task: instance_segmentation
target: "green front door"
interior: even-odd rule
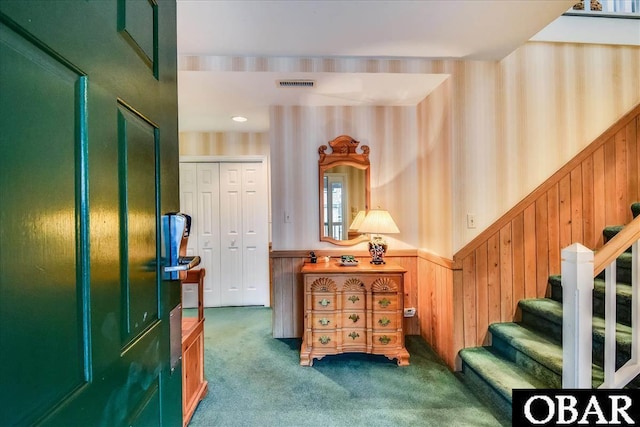
[[[171,358],[171,339],[169,314],[180,302],[179,282],[162,280],[160,220],[162,213],[178,210],[178,171],[175,1],[151,0],[0,1],[0,425],[118,426],[122,425],[181,426],[181,370],[174,353]]]

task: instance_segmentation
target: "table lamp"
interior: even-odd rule
[[[362,223],[358,229],[358,232],[371,234],[371,240],[369,243],[369,251],[372,257],[370,262],[377,265],[385,263],[384,256],[387,249],[387,243],[380,234],[391,234],[400,232],[397,226],[388,211],[379,208],[369,210],[366,215]]]

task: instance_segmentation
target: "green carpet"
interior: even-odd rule
[[[205,376],[209,383],[209,393],[200,404],[192,418],[190,426],[326,426],[498,426],[507,424],[494,416],[439,359],[421,337],[407,336],[406,346],[411,356],[409,367],[402,367],[382,356],[355,354],[328,356],[321,360],[315,360],[312,367],[299,366],[300,339],[273,339],[271,333],[271,309],[260,307],[227,307],[205,309]],[[185,315],[193,315],[194,310],[185,310]]]

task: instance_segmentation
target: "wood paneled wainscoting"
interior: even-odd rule
[[[421,336],[427,341],[434,350],[447,364],[452,370],[455,365],[456,354],[454,350],[455,346],[452,339],[460,334],[454,331],[463,327],[462,322],[457,320],[455,310],[454,301],[459,300],[454,294],[453,281],[453,261],[424,251],[420,249],[417,254],[418,280],[417,296],[418,300],[417,314]]]
[[[454,255],[453,299],[456,325],[462,321],[462,327],[455,327],[453,342],[455,355],[461,348],[488,345],[488,325],[495,322],[518,320],[517,304],[520,299],[544,297],[547,291],[548,275],[560,274],[560,250],[576,241],[594,250],[603,245],[602,229],[607,225],[626,224],[632,219],[630,204],[640,200],[640,105],[637,105],[591,144],[471,242]]]

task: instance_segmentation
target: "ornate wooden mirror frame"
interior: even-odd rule
[[[351,238],[348,234],[348,228],[359,210],[368,211],[370,204],[370,174],[369,147],[364,144],[357,153],[359,142],[346,135],[342,135],[328,142],[332,153],[325,153],[328,148],[325,144],[318,148],[319,158],[319,224],[320,240],[343,246],[353,245],[368,240],[367,236],[361,234]],[[325,177],[331,171],[350,170],[342,167],[352,167],[357,175],[363,175],[362,191],[358,191],[357,197],[365,202],[363,207],[360,203],[356,208],[348,202],[342,216],[341,232],[347,238],[339,239],[335,238],[331,233],[325,232],[325,185]],[[349,173],[343,173],[348,179]],[[331,192],[327,187],[326,191]],[[351,200],[355,198],[349,196]]]

